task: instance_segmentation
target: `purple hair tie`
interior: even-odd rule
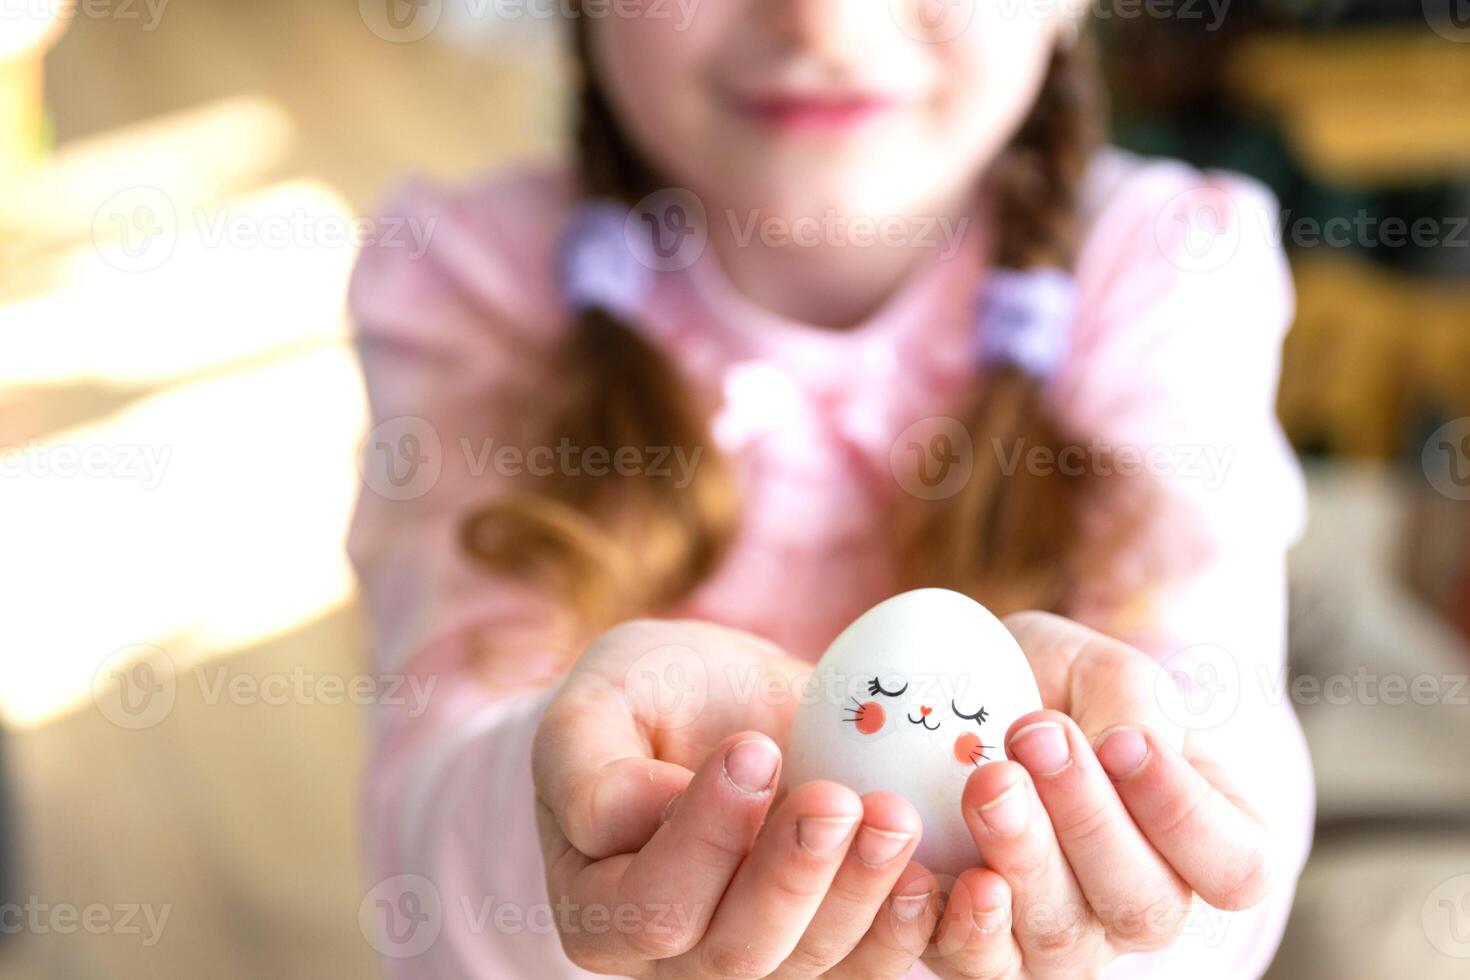
[[[563,298],[569,307],[579,313],[593,307],[599,307],[623,319],[631,318],[641,311],[651,287],[652,270],[636,256],[624,232],[630,209],[612,200],[594,199],[582,203],[574,209],[562,234],[558,255],[558,274]]]
[[[996,268],[988,273],[975,309],[980,360],[985,365],[1013,367],[1034,378],[1044,379],[1050,376],[1069,349],[1072,323],[1076,305],[1075,281],[1070,273],[1058,268],[1042,268],[1022,271]]]

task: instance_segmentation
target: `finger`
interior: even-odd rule
[[[922,833],[922,821],[914,807],[901,797],[890,792],[875,792],[862,797],[863,817],[856,836],[810,924],[774,976],[784,979],[820,976],[851,953],[866,934],[907,865]]]
[[[1068,619],[1047,613],[1027,612],[1013,614],[1002,620],[1022,647],[1036,675],[1044,706],[1070,715],[1090,741],[1111,726],[1139,723],[1171,739],[1174,745],[1183,745],[1183,730],[1171,720],[1159,695],[1168,691],[1159,681],[1163,670],[1157,661],[1135,648]]]
[[[1102,937],[1056,839],[1052,824],[1024,767],[1013,761],[999,761],[986,764],[970,776],[963,794],[963,815],[986,866],[1004,878],[1012,894],[1013,930],[1030,972],[1066,974],[1068,964],[1091,962]]]
[[[827,976],[841,980],[869,980],[876,977],[899,977],[905,975],[929,946],[930,938],[939,919],[941,902],[940,886],[936,877],[921,865],[910,862],[900,875],[891,895],[883,904],[868,930],[851,953],[829,972]]]
[[[550,808],[564,835],[580,852],[594,858],[637,851],[658,828],[672,799],[685,789],[692,775],[689,769],[652,758],[653,751],[619,692],[585,680],[568,682],[574,686],[558,696],[548,708],[538,729],[532,752],[533,770],[538,796]]]
[[[577,785],[566,799],[562,811],[565,831],[578,849],[590,857],[599,858],[639,850],[661,826],[678,797],[686,790],[693,773],[681,766],[646,758],[625,758],[607,762]]]
[[[974,868],[962,872],[952,889],[937,931],[935,955],[926,960],[926,965],[940,977],[973,978],[1002,978],[1018,976],[1022,967],[1022,953],[1011,930],[1011,891],[1003,878],[993,870]]]
[[[1123,950],[1157,949],[1172,943],[1187,916],[1192,895],[1187,885],[1144,837],[1075,722],[1058,712],[1046,711],[1027,714],[1015,722],[1007,736],[1007,755],[1026,767],[1055,832],[1058,843],[1093,913],[1114,942]]]
[[[633,857],[621,855],[595,863],[568,842],[549,807],[538,800],[535,807],[544,863],[549,904],[554,908],[578,911],[591,908],[611,908],[616,901],[617,883]],[[622,973],[641,977],[644,958],[635,955],[627,944],[587,929],[565,917],[558,923],[558,935],[567,958],[581,970],[603,974]]]
[[[863,815],[863,801],[851,790],[835,782],[813,781],[793,789],[766,824],[749,855],[728,887],[700,944],[671,966],[673,975],[704,977],[766,977],[789,957],[808,928],[844,860]]]
[[[679,956],[695,946],[705,933],[715,910],[752,845],[771,802],[781,758],[774,744],[763,735],[747,731],[727,738],[696,773],[668,819],[636,855],[619,855],[592,863],[575,851],[549,870],[548,879],[561,885],[572,908],[582,915],[610,916],[618,928],[584,928],[563,929],[563,941],[574,961],[596,963],[595,969],[629,973],[639,964]],[[574,877],[568,885],[568,868]]]
[[[1121,727],[1102,733],[1095,751],[1103,768],[1115,782],[1117,793],[1146,837],[1191,888],[1213,907],[1229,910],[1247,909],[1260,901],[1269,893],[1271,866],[1266,827],[1248,808],[1219,790],[1176,749],[1145,728]]]

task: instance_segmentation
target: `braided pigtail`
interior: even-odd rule
[[[972,439],[974,472],[957,493],[947,499],[917,503],[909,521],[899,521],[901,569],[907,585],[943,585],[970,593],[999,613],[1021,608],[1062,609],[1089,562],[1082,550],[1081,505],[1094,487],[1096,473],[1027,470],[1026,455],[1035,446],[1057,452],[1068,444],[1066,436],[1051,419],[1042,400],[1042,382],[1065,351],[1072,313],[1071,274],[1078,234],[1080,185],[1101,133],[1097,70],[1089,37],[1056,50],[1032,111],[988,175],[986,190],[995,218],[996,242],[992,268],[977,313],[984,375],[979,396],[962,416]]]
[[[463,544],[471,555],[494,570],[536,580],[565,600],[579,629],[590,634],[621,619],[673,604],[712,571],[733,531],[738,505],[728,464],[709,442],[707,414],[667,358],[628,323],[619,303],[582,302],[553,376],[565,394],[546,438],[553,444],[564,439],[577,448],[601,447],[612,457],[620,447],[667,449],[695,462],[687,486],[669,476],[608,474],[600,476],[556,474],[484,507],[464,522]],[[628,209],[658,186],[648,166],[624,136],[591,73],[586,18],[578,18],[575,41],[581,72],[576,148],[578,188],[587,201],[616,202]]]

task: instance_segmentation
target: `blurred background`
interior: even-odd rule
[[[0,0],[0,712],[0,978],[371,977],[377,968],[357,918],[367,887],[358,866],[355,797],[371,688],[344,544],[366,414],[342,303],[362,224],[393,179],[412,170],[453,178],[556,152],[563,135],[564,66],[554,4],[446,0]],[[1470,3],[1454,0],[1112,0],[1095,7],[1114,92],[1115,140],[1129,148],[1252,173],[1277,191],[1300,300],[1286,355],[1279,410],[1310,474],[1311,527],[1292,557],[1292,696],[1313,744],[1320,806],[1316,844],[1273,977],[1470,977],[1470,401]]]

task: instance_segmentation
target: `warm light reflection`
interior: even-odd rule
[[[342,336],[342,304],[355,249],[347,241],[331,237],[353,220],[345,202],[328,188],[305,182],[272,187],[257,194],[210,204],[174,205],[160,192],[136,196],[105,216],[132,221],[132,255],[123,239],[101,237],[51,259],[55,291],[0,306],[0,384],[28,384],[91,380],[133,383],[159,383],[301,343],[304,338]],[[162,230],[145,243],[138,229],[147,208]]]
[[[8,183],[0,197],[0,257],[7,260],[0,269],[0,281],[16,277],[15,257],[90,237],[97,212],[113,195],[132,187],[152,187],[164,191],[180,206],[203,204],[259,186],[263,177],[281,163],[294,136],[288,115],[276,104],[256,97],[240,96],[113,130],[98,136],[66,144],[46,165]],[[7,294],[17,284],[6,281]]]
[[[210,138],[180,154],[177,135],[157,126],[93,159],[95,173],[69,157],[37,181],[69,190],[36,198],[52,203],[31,241],[72,240],[32,254],[46,274],[20,282],[1,273],[0,384],[9,389],[4,435],[16,444],[0,449],[0,594],[7,596],[6,641],[0,648],[0,711],[7,723],[32,727],[91,697],[93,673],[116,649],[136,644],[158,643],[181,667],[288,630],[349,599],[353,582],[341,548],[358,480],[353,454],[366,418],[357,366],[346,342],[342,301],[355,250],[349,206],[329,187],[308,182],[282,183],[248,195],[220,195],[277,154],[278,112],[239,102],[220,115],[193,114],[193,134]],[[59,432],[27,417],[27,398],[49,390],[88,400]],[[118,160],[145,161],[137,166],[147,194],[108,203],[133,178],[113,168]],[[174,211],[147,242],[125,240],[144,218],[166,205]],[[86,396],[111,389],[131,392],[125,399]],[[46,282],[45,292],[24,296],[27,282]]]
[[[29,472],[13,475],[14,455],[6,456],[7,474],[0,482],[0,530],[8,560],[0,564],[0,591],[12,598],[0,663],[0,712],[19,725],[35,724],[89,696],[93,669],[119,646],[149,642],[163,644],[179,666],[267,637],[312,618],[351,595],[351,578],[341,547],[357,481],[352,450],[365,418],[355,363],[346,349],[335,348],[173,389],[101,423],[56,434],[27,453]],[[62,459],[60,447],[72,447],[113,468],[110,476],[45,475],[39,469]]]

